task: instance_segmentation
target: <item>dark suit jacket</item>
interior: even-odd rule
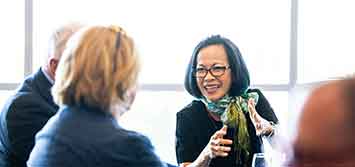
[[[58,106],[54,103],[50,92],[51,84],[40,69],[37,72],[27,77],[17,90],[13,96],[11,96],[5,104],[0,114],[0,166],[4,166],[19,167],[26,166],[26,162],[34,145],[35,135],[56,112],[58,110]]]

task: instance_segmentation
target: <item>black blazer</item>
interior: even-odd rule
[[[37,72],[26,78],[16,91],[14,95],[9,98],[5,104],[0,114],[0,166],[22,167],[26,167],[26,162],[34,145],[35,134],[43,127],[50,117],[54,115],[58,109],[58,107],[53,101],[50,90],[52,86],[41,70],[40,68]]]

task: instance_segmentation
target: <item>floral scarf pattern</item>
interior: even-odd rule
[[[205,104],[210,112],[217,114],[220,118],[224,125],[226,125],[235,129],[234,137],[233,135],[234,150],[236,150],[237,156],[236,158],[237,162],[241,162],[242,154],[244,154],[244,162],[248,162],[250,157],[251,149],[250,137],[248,132],[247,121],[245,115],[249,115],[248,100],[253,98],[256,105],[259,97],[259,95],[255,92],[250,93],[245,93],[240,96],[236,96],[232,97],[228,95],[226,95],[219,100],[215,102],[213,102],[205,98],[201,99]]]

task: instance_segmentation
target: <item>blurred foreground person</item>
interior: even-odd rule
[[[319,167],[323,166],[332,167],[355,167],[355,135],[353,134],[355,131],[355,105],[354,101],[355,97],[355,79],[344,79],[346,80],[334,81],[321,86],[313,91],[306,102],[301,115],[299,123],[299,127],[294,144],[294,157],[290,166],[304,167],[302,166]]]
[[[156,167],[165,166],[154,152],[153,147],[149,139],[138,133],[123,129],[119,124],[119,120],[122,114],[128,111],[135,97],[136,91],[136,83],[139,65],[134,45],[132,39],[122,28],[115,26],[106,27],[102,26],[93,26],[81,30],[71,38],[59,64],[58,71],[56,77],[56,82],[53,88],[53,96],[56,102],[60,105],[60,109],[56,115],[50,119],[43,129],[36,136],[36,143],[34,148],[27,163],[28,167],[37,166],[64,167],[69,166],[77,167],[81,166],[92,167],[116,167],[120,166],[129,167]]]

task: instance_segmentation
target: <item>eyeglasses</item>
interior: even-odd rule
[[[222,66],[216,65],[218,66],[212,66],[212,67],[208,69],[203,67],[200,67],[196,68],[194,72],[196,77],[199,78],[205,78],[208,72],[210,72],[211,75],[215,77],[219,77],[223,75],[224,75],[225,71],[230,68],[228,67],[230,66]]]

